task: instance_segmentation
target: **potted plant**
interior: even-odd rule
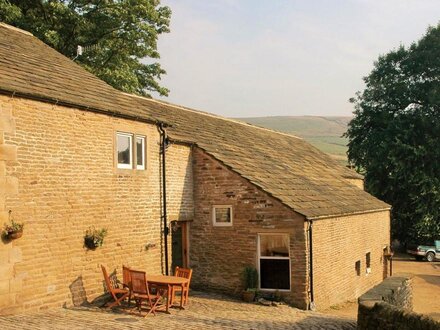
[[[10,239],[15,239],[20,238],[23,234],[23,229],[24,225],[23,223],[19,223],[14,221],[11,216],[12,211],[10,209],[9,211],[9,216],[10,224],[4,224],[3,234],[5,238]]]
[[[258,284],[258,273],[255,267],[251,266],[248,266],[244,268],[242,276],[243,282],[244,287],[245,289],[242,294],[242,297],[245,302],[253,302],[255,298],[256,293]]]
[[[94,227],[90,227],[90,228],[86,230],[84,238],[84,245],[88,248],[93,250],[97,248],[95,247],[102,246],[104,238],[107,234],[107,229],[103,228],[97,231]]]

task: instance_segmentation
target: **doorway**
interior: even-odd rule
[[[171,225],[172,231],[171,230],[172,242],[172,267],[173,273],[176,266],[180,267],[188,268],[188,226],[187,222],[183,221],[173,221]]]
[[[383,257],[383,280],[385,280],[388,276],[388,259],[387,255],[388,249],[386,246],[383,250],[382,259]]]

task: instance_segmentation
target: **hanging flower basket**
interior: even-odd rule
[[[93,227],[94,228],[89,228],[86,232],[84,238],[84,245],[89,249],[93,250],[97,248],[98,247],[102,246],[104,239],[104,238],[107,234],[107,229],[103,228],[99,230],[97,230]]]
[[[10,239],[17,239],[21,237],[22,237],[23,233],[23,230],[18,230],[20,231],[14,231],[8,232],[6,236]]]
[[[85,237],[84,240],[84,245],[89,249],[93,249],[91,250],[97,249],[95,248],[99,245],[95,244],[95,243],[93,238],[91,237]]]
[[[12,239],[16,239],[20,238],[23,234],[23,232],[24,224],[22,223],[15,222],[13,218],[12,217],[12,212],[13,211],[9,210],[9,219],[10,223],[8,224],[4,224],[3,232],[3,236],[7,239],[11,240]]]

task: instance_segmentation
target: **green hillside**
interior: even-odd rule
[[[262,127],[264,127],[279,131],[284,132],[302,137],[316,147],[342,162],[346,163],[347,139],[341,136],[346,131],[348,122],[351,120],[351,117],[329,117],[307,116],[275,116],[273,117],[263,117],[235,118],[238,120]]]

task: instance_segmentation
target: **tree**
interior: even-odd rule
[[[116,88],[126,92],[149,96],[148,92],[156,92],[162,95],[168,95],[168,89],[160,86],[158,81],[165,72],[158,63],[145,63],[146,59],[156,59],[160,57],[157,51],[157,39],[159,34],[169,32],[171,9],[165,6],[159,8],[160,0],[42,0],[0,0],[0,20],[4,22],[31,32],[37,37],[66,56],[73,59],[77,54],[77,45],[83,46],[86,51],[74,60],[89,71]]]
[[[440,26],[429,28],[425,36],[408,48],[402,46],[378,58],[371,73],[364,79],[366,87],[362,93],[358,92],[355,98],[351,99],[355,106],[354,117],[349,124],[346,135],[349,140],[348,156],[350,161],[365,177],[366,190],[381,199],[392,205],[392,236],[406,242],[413,240],[429,240],[440,237],[440,79]]]

